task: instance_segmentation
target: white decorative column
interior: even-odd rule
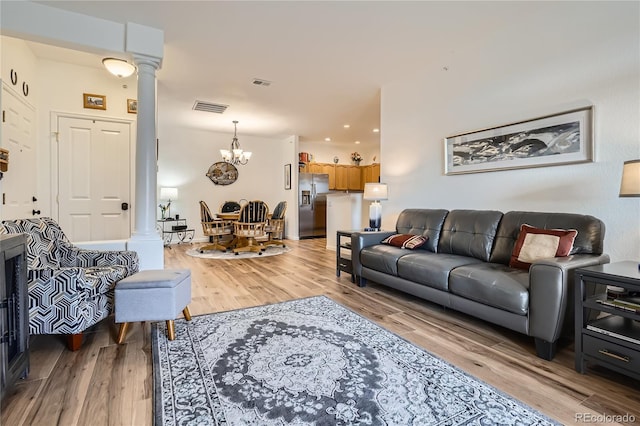
[[[162,239],[156,230],[156,198],[157,177],[156,154],[156,78],[155,73],[160,63],[159,59],[148,56],[134,54],[133,58],[137,68],[138,79],[137,90],[137,126],[135,172],[135,221],[133,234],[128,243],[128,249],[138,251],[141,270],[164,268],[164,255]]]

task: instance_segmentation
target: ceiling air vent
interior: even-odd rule
[[[220,114],[224,113],[228,106],[229,105],[218,104],[209,102],[199,101],[197,99],[193,107],[193,110],[201,111]]]
[[[252,82],[255,85],[267,87],[271,85],[271,82],[263,79],[255,78],[254,78]]]

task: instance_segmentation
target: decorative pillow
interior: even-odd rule
[[[406,234],[394,234],[382,240],[380,243],[408,249],[413,250],[418,248],[425,244],[428,238],[423,236],[418,235]]]
[[[572,250],[574,241],[577,235],[577,230],[549,229],[536,228],[526,224],[522,224],[520,232],[515,244],[511,257],[509,266],[515,268],[528,270],[532,263],[538,259],[568,256]]]

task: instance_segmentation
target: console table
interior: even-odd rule
[[[585,373],[585,362],[592,362],[640,380],[640,304],[634,307],[635,300],[640,301],[640,272],[636,261],[626,261],[576,269],[575,274],[575,369],[581,373]],[[604,292],[597,292],[591,296],[587,290],[589,285],[604,286],[616,286],[631,292],[636,292],[639,296],[625,300],[634,302],[630,304],[624,303],[625,299],[612,299]]]
[[[161,232],[162,238],[165,246],[172,244],[175,235],[177,243],[191,242],[195,234],[195,230],[188,227],[186,219],[165,218],[167,219],[161,219],[157,221],[158,225],[158,231]]]

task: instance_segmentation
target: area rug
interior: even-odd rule
[[[168,342],[165,322],[154,323],[152,329],[154,384],[154,421],[155,425],[393,425],[545,425],[558,424],[540,413],[412,344],[326,297],[320,296],[263,306],[193,317],[191,321],[179,320],[175,322],[176,339]]]
[[[193,257],[211,259],[217,259],[234,260],[252,258],[259,258],[279,255],[291,251],[291,248],[279,246],[269,246],[260,254],[252,252],[242,252],[237,255],[231,251],[225,252],[218,250],[205,251],[202,253],[196,248],[187,250],[186,254]]]

